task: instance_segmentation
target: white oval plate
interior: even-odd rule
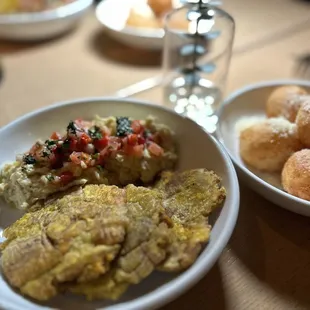
[[[216,134],[219,140],[225,147],[233,161],[237,170],[240,175],[252,189],[260,194],[267,199],[280,206],[293,212],[310,217],[310,202],[291,195],[282,190],[280,178],[280,174],[276,174],[262,173],[246,166],[241,157],[239,151],[239,132],[245,122],[250,122],[252,117],[254,121],[258,118],[266,119],[265,112],[265,104],[270,93],[278,86],[294,84],[305,87],[310,93],[310,82],[302,80],[274,80],[250,85],[236,91],[226,98],[219,113],[219,125]]]
[[[84,15],[93,3],[93,0],[76,0],[75,2],[62,6],[58,8],[41,12],[30,13],[0,14],[0,38],[10,40],[19,40],[23,41],[32,40],[44,40],[52,38],[61,34],[73,28]]]
[[[91,119],[97,114],[103,116],[129,116],[142,119],[149,115],[154,115],[161,122],[170,126],[172,130],[176,133],[180,151],[179,169],[188,169],[202,167],[212,169],[223,178],[223,184],[227,190],[227,198],[215,222],[209,243],[192,267],[180,274],[172,274],[155,272],[139,285],[132,286],[126,294],[117,302],[104,301],[88,302],[84,298],[70,295],[59,296],[48,303],[40,304],[24,298],[12,289],[0,275],[0,308],[12,310],[45,310],[53,308],[82,310],[89,309],[122,310],[144,310],[158,308],[179,296],[201,279],[210,269],[214,264],[227,244],[235,225],[239,207],[239,188],[238,181],[234,167],[228,155],[222,146],[195,123],[165,108],[135,101],[109,98],[93,99],[92,98],[62,103],[28,114],[13,122],[0,130],[1,151],[0,156],[0,163],[14,160],[15,155],[28,149],[37,138],[47,138],[52,131],[64,128],[70,120],[78,118]],[[21,216],[20,212],[6,206],[4,202],[0,200],[0,228],[4,228]]]

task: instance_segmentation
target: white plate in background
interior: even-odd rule
[[[219,123],[216,135],[219,140],[224,146],[230,155],[240,176],[245,180],[247,185],[264,197],[279,206],[296,213],[310,217],[310,202],[286,193],[281,187],[280,174],[263,173],[248,167],[243,161],[240,155],[239,148],[239,134],[241,129],[250,122],[266,118],[265,113],[265,106],[267,99],[271,93],[276,87],[284,85],[298,85],[303,87],[310,92],[310,81],[298,80],[272,80],[246,86],[229,95],[224,101],[223,105],[219,113]]]

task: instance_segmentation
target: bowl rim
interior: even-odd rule
[[[45,10],[41,12],[32,12],[5,14],[0,14],[0,25],[13,25],[28,24],[32,24],[63,19],[80,13],[86,10],[93,4],[94,0],[75,0],[73,3],[66,4],[54,9]]]
[[[269,87],[274,87],[284,85],[296,85],[310,87],[310,81],[299,79],[276,79],[274,80],[268,80],[255,83],[248,84],[240,88],[233,92],[224,99],[221,107],[218,113],[219,123],[221,122],[221,118],[224,113],[226,106],[230,104],[238,98],[248,92],[262,88]],[[239,163],[235,156],[226,145],[224,141],[223,136],[221,129],[221,126],[218,126],[216,133],[217,138],[222,144],[225,148],[232,160],[235,165],[245,174],[250,177],[264,187],[265,189],[273,191],[275,194],[280,195],[296,203],[301,204],[310,209],[310,201],[308,201],[292,195],[272,185],[259,177],[251,171],[244,165]]]
[[[231,201],[227,208],[227,218],[225,222],[224,227],[221,231],[213,246],[203,261],[196,261],[190,268],[179,275],[174,279],[162,285],[155,290],[136,299],[116,305],[109,306],[103,309],[110,310],[122,310],[125,304],[127,310],[137,310],[154,309],[164,305],[178,297],[194,285],[212,268],[226,246],[232,234],[236,224],[239,211],[240,195],[238,179],[234,166],[226,150],[213,136],[208,133],[201,127],[193,121],[186,117],[179,115],[169,108],[151,103],[147,101],[138,100],[130,98],[104,97],[87,97],[76,99],[59,102],[55,104],[32,111],[20,117],[1,128],[0,132],[7,130],[17,125],[22,122],[27,121],[33,117],[65,106],[73,106],[77,104],[95,102],[98,104],[107,104],[111,102],[128,103],[156,109],[177,115],[184,120],[192,122],[201,128],[206,134],[206,138],[210,139],[227,166],[227,177],[231,187],[229,194],[231,197]],[[10,305],[12,309],[18,310],[14,305]],[[4,300],[1,297],[0,306]],[[3,305],[8,307],[9,302]],[[204,264],[207,259],[209,264]]]

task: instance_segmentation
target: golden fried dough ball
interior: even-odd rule
[[[136,9],[138,8],[132,8],[130,12],[129,16],[127,20],[127,26],[145,28],[160,28],[161,26],[160,22],[158,20],[152,12],[150,13],[152,14],[145,14],[151,12],[146,12],[142,11],[142,8]]]
[[[297,115],[296,120],[298,135],[300,140],[304,145],[305,147],[310,148],[310,96],[307,96],[307,100],[304,101],[301,106],[299,110]]]
[[[155,15],[160,16],[166,13],[167,13],[173,9],[173,5],[172,0],[148,0],[148,4],[151,8],[155,14]]]
[[[310,200],[310,149],[304,149],[292,155],[285,164],[282,173],[282,183],[284,190],[293,195],[303,199]]]
[[[266,106],[266,113],[267,117],[283,117],[287,119],[291,122],[294,122],[302,100],[301,96],[307,94],[306,90],[298,86],[292,85],[287,85],[289,86],[284,86],[276,88],[270,95],[267,101]]]
[[[282,118],[270,118],[254,124],[241,131],[240,136],[240,152],[241,156],[246,163],[255,168],[263,171],[272,172],[280,171],[288,158],[295,152],[301,149],[302,146],[298,138],[296,125]]]

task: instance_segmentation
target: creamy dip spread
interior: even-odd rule
[[[152,182],[161,171],[173,168],[177,159],[176,150],[172,131],[167,126],[156,123],[153,118],[149,117],[145,120],[133,120],[126,117],[115,117],[103,118],[97,117],[92,121],[87,121],[80,119],[70,121],[64,133],[53,132],[49,139],[45,141],[37,141],[29,151],[17,157],[15,162],[4,166],[0,174],[0,193],[7,202],[21,209],[26,209],[37,201],[46,199],[49,195],[66,190],[76,185],[93,184],[106,184],[122,186],[133,183],[138,183],[146,184]]]

